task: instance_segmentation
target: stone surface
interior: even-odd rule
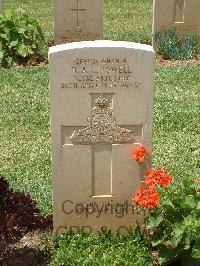
[[[54,42],[56,45],[66,43],[79,41],[83,41],[96,40],[102,39],[103,27],[103,0],[54,0]]]
[[[158,31],[164,31],[167,29],[172,28],[170,27],[175,26],[180,34],[191,33],[196,33],[200,38],[200,1],[198,0],[154,0],[153,23],[153,34],[155,34],[157,30]],[[153,41],[154,45],[156,44]]]
[[[135,148],[142,144],[148,149],[151,155],[152,136],[153,75],[154,69],[154,52],[151,46],[125,42],[103,41],[95,41],[66,44],[52,47],[49,52],[50,75],[51,119],[52,141],[54,227],[55,232],[65,232],[71,229],[77,231],[81,229],[87,232],[96,232],[109,228],[114,231],[125,232],[133,229],[134,222],[138,217],[131,204],[131,200],[134,193],[140,186],[146,168],[130,158],[129,153]]]
[[[4,10],[3,9],[3,0],[0,0],[0,11]]]

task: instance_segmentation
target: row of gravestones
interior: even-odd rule
[[[73,42],[51,47],[49,51],[50,78],[51,118],[52,146],[53,194],[54,228],[55,232],[66,232],[70,230],[90,232],[95,232],[108,229],[119,232],[128,232],[132,230],[135,222],[139,217],[131,202],[133,194],[137,191],[144,177],[146,164],[140,164],[130,158],[129,153],[134,149],[142,145],[150,152],[148,165],[151,166],[152,134],[153,93],[154,61],[155,55],[152,46],[127,42],[101,41],[102,31],[103,4],[101,0],[54,0],[55,26],[55,39],[57,44],[78,40],[96,40],[92,41]],[[190,0],[181,1],[167,0],[154,1],[154,29],[163,29],[163,24],[169,27],[174,23],[185,28],[192,27],[192,31],[199,28],[190,20],[195,18],[196,11],[200,1]]]
[[[55,44],[60,44],[70,42],[85,40],[97,40],[102,39],[103,29],[103,0],[67,0],[69,1],[61,0],[54,0],[54,36]],[[163,31],[172,27],[175,26],[180,34],[189,33],[196,33],[200,38],[200,18],[199,14],[200,8],[200,0],[154,0],[153,7],[153,36],[156,31]]]
[[[54,36],[55,44],[60,44],[70,42],[85,40],[97,40],[102,39],[103,31],[103,0],[54,0]],[[153,37],[156,31],[163,31],[173,26],[175,26],[180,34],[189,33],[196,33],[200,38],[200,18],[199,14],[200,8],[200,0],[153,0]],[[3,10],[3,0],[0,0],[0,10]]]

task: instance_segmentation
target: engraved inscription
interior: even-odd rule
[[[72,76],[73,76],[73,80],[66,82],[61,83],[61,88],[80,89],[99,89],[101,90],[109,88],[137,88],[142,86],[142,82],[133,81],[134,78],[133,69],[129,66],[127,58],[104,58],[100,59],[90,58],[78,58],[72,62],[73,64],[71,68]]]
[[[101,35],[97,33],[89,32],[85,32],[81,30],[79,30],[81,29],[76,27],[72,29],[58,30],[57,30],[56,34],[56,38],[58,38],[64,43],[68,42],[70,39],[71,43],[73,41],[88,40],[93,40],[100,39],[101,37]]]
[[[174,23],[184,23],[184,18],[185,4],[185,0],[174,0]]]
[[[79,7],[80,5],[80,0],[77,0],[76,7],[77,8],[71,9],[68,10],[72,11],[76,11],[77,23],[76,27],[79,28],[80,28],[79,17],[79,12],[82,11],[82,12],[87,10]]]
[[[95,100],[95,107],[91,109],[91,117],[87,119],[90,123],[90,126],[80,130],[74,132],[70,138],[74,144],[90,144],[99,142],[114,143],[129,143],[134,142],[134,136],[131,130],[130,130],[117,126],[115,118],[113,116],[113,110],[109,106],[109,102],[102,94],[99,98]]]

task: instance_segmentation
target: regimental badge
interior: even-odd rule
[[[116,120],[113,115],[113,111],[110,107],[109,99],[107,99],[101,94],[99,98],[94,101],[94,107],[90,110],[91,114],[91,118],[88,118],[88,122],[90,122],[90,126],[80,130],[74,131],[70,138],[73,143],[76,144],[88,145],[89,144],[100,142],[115,144],[124,143],[134,143],[134,135],[132,131],[121,127],[116,125]]]

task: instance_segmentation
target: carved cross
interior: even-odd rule
[[[184,18],[185,4],[185,0],[174,0],[174,23],[184,23]]]
[[[92,107],[90,111],[92,116],[88,120],[90,123],[90,125],[85,127],[71,127],[71,133],[68,131],[70,127],[63,127],[63,132],[66,131],[63,135],[68,135],[68,139],[71,139],[71,144],[65,144],[65,140],[63,140],[63,145],[92,145],[92,195],[90,196],[97,197],[112,197],[113,192],[112,189],[113,178],[112,175],[112,167],[113,145],[118,145],[129,144],[134,143],[134,137],[132,129],[132,126],[127,126],[129,129],[118,126],[113,115],[113,111],[111,107],[111,104],[105,95],[101,94],[92,102],[93,109]]]
[[[80,1],[79,3],[80,0],[77,0],[76,7],[77,8],[71,9],[68,10],[72,11],[76,11],[77,21],[77,26],[75,27],[80,28],[79,19],[79,12],[82,11],[86,11],[86,9],[79,8],[80,4]]]

